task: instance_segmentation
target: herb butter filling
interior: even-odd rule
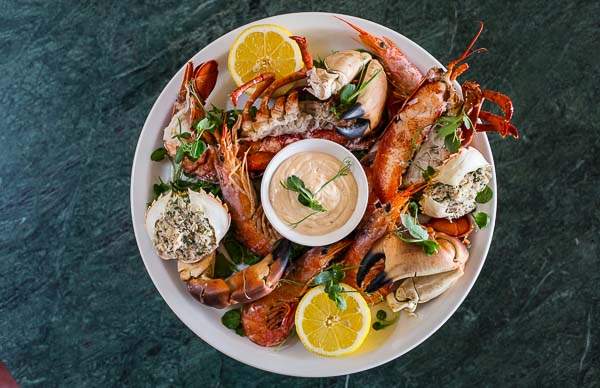
[[[163,217],[156,221],[155,227],[154,244],[159,255],[163,257],[168,257],[186,262],[194,262],[199,260],[203,257],[217,248],[214,230],[202,210],[191,205],[188,196],[173,195],[166,207]]]
[[[483,190],[489,182],[491,175],[491,167],[487,166],[476,170],[466,174],[458,186],[454,186],[441,183],[436,183],[425,189],[424,194],[430,196],[433,200],[441,205],[445,206],[445,212],[453,218],[458,218],[474,210],[476,206],[476,197],[477,193]]]

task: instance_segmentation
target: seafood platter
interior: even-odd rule
[[[398,357],[424,341],[448,319],[465,298],[479,274],[491,242],[496,211],[496,185],[494,165],[486,135],[519,138],[512,121],[513,107],[509,97],[469,79],[467,70],[486,49],[476,45],[485,25],[474,21],[472,40],[460,43],[462,50],[444,66],[419,46],[396,32],[366,20],[344,15],[309,13],[274,16],[236,29],[203,48],[169,82],[154,105],[140,135],[132,172],[131,202],[135,234],[146,268],[162,297],[183,322],[207,343],[241,362],[277,373],[300,376],[333,376],[368,369]]]

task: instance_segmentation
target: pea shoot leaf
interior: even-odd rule
[[[428,166],[426,170],[422,173],[423,178],[427,183],[430,179],[431,181],[431,177],[436,173],[436,171],[432,166]]]
[[[183,159],[185,152],[184,147],[182,147],[180,146],[178,150],[174,159],[175,163],[180,164],[183,160]]]
[[[328,283],[328,282],[332,280],[332,275],[331,271],[323,271],[315,276],[312,281],[313,285],[317,286],[320,285],[324,285]]]
[[[241,323],[241,317],[240,310],[229,310],[231,311],[227,311],[222,317],[221,320],[224,326],[225,326],[230,329],[235,330]]]
[[[345,270],[348,270],[342,264],[336,263],[331,266],[327,269],[316,275],[311,282],[311,286],[318,286],[322,285],[330,300],[334,301],[340,310],[345,310],[347,306],[346,301],[341,293],[346,292],[339,283],[345,278]]]
[[[456,135],[455,133],[454,133],[447,136],[446,135],[445,141],[445,145],[448,151],[452,152],[453,153],[458,151],[461,145],[461,141],[460,140]]]
[[[394,314],[394,315],[391,320],[387,321],[387,313],[383,310],[378,310],[376,315],[377,321],[373,323],[372,328],[375,330],[381,330],[389,326],[390,326],[398,321],[400,314],[398,313]]]
[[[162,147],[159,148],[152,152],[151,156],[151,160],[154,161],[162,161],[168,154],[166,148]]]
[[[483,229],[487,227],[488,226],[490,222],[490,218],[488,214],[484,212],[479,212],[474,215],[474,219],[479,229]]]
[[[350,99],[356,88],[354,84],[347,84],[341,89],[340,94],[340,101],[344,104],[351,104],[351,103]]]
[[[493,196],[493,192],[491,188],[490,187],[486,185],[484,189],[478,193],[477,192],[476,199],[475,197],[477,203],[481,203],[481,204],[489,202],[492,198]]]
[[[310,190],[305,187],[305,184],[302,179],[295,175],[287,177],[285,182],[281,181],[280,183],[283,188],[294,192],[298,192],[298,199],[299,203],[317,212],[323,212],[327,211],[316,199],[314,194]]]
[[[429,239],[429,236],[425,228],[418,223],[417,216],[418,208],[412,207],[409,204],[409,211],[415,211],[414,215],[408,214],[402,214],[401,219],[404,229],[399,229],[394,233],[403,241],[409,243],[415,243],[421,246],[424,252],[429,256],[437,253],[439,249],[439,243]],[[406,236],[407,232],[410,237]]]
[[[438,135],[444,138],[446,149],[453,153],[458,151],[461,144],[461,140],[458,136],[457,131],[463,124],[465,128],[470,129],[474,127],[470,119],[466,113],[463,111],[457,117],[449,116],[445,116],[441,117],[434,123],[440,126],[438,130]]]

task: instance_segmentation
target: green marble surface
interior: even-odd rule
[[[600,386],[600,272],[598,243],[600,214],[599,65],[600,7],[598,1],[541,1],[505,2],[485,0],[440,3],[433,1],[253,1],[239,2],[86,2],[0,1],[0,356],[21,386],[323,386]],[[490,136],[499,184],[497,228],[488,258],[475,287],[453,317],[432,337],[405,356],[373,370],[336,378],[306,379],[286,377],[256,370],[231,359],[201,341],[177,319],[157,292],[145,270],[134,240],[129,209],[130,170],[137,138],[150,107],[171,76],[199,49],[229,30],[262,17],[296,11],[333,11],[367,18],[398,31],[417,42],[444,63],[457,56],[473,33],[474,20],[484,20],[487,28],[478,43],[491,51],[472,60],[472,68],[464,78],[510,95],[515,103],[514,122],[523,136],[518,141]]]

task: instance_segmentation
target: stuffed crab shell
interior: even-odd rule
[[[489,182],[492,170],[491,166],[477,149],[470,147],[461,149],[446,160],[432,178],[430,185],[423,191],[423,195],[419,203],[423,214],[437,218],[455,219],[463,216],[474,210],[476,206],[476,196]]]
[[[196,192],[189,189],[187,193],[178,193],[170,192],[157,199],[148,209],[146,217],[146,229],[152,241],[158,255],[164,260],[175,259],[185,263],[195,263],[215,251],[230,226],[230,216],[226,206],[218,199],[202,190]]]

